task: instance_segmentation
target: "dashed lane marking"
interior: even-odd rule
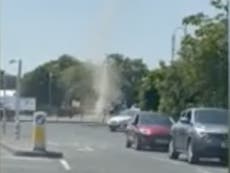
[[[60,159],[59,161],[66,171],[70,171],[71,169],[71,168],[67,161],[63,159]]]

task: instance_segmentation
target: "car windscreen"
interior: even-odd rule
[[[142,114],[144,115],[140,115],[140,124],[143,125],[156,125],[171,126],[172,124],[171,120],[167,117],[163,115],[147,114]]]
[[[137,114],[137,111],[127,110],[125,111],[123,111],[118,115],[123,116],[130,116],[131,117]]]
[[[214,124],[227,125],[228,121],[228,114],[227,110],[200,110],[195,112],[195,122],[196,122],[204,124]]]

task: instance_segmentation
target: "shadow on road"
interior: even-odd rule
[[[204,166],[209,167],[227,167],[227,165],[223,163],[216,159],[200,159],[198,163],[195,164],[199,166],[203,166],[206,167]],[[187,163],[187,159],[183,157],[184,158],[180,158],[179,160]]]
[[[167,153],[168,151],[168,149],[166,148],[151,148],[145,147],[147,148],[144,148],[140,151],[145,152],[153,152],[156,153],[154,152],[161,153]]]

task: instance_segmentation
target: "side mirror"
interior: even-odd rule
[[[182,117],[181,119],[180,117],[180,122],[185,124],[189,124],[190,122],[188,118],[184,117]]]
[[[130,123],[133,125],[131,126],[136,126],[136,123],[134,122]]]

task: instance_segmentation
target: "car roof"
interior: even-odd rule
[[[223,111],[227,111],[227,109],[214,107],[193,107],[195,108],[191,108],[184,110],[186,111],[190,110],[195,111],[208,110],[216,110]],[[183,112],[184,112],[184,111],[183,110]]]
[[[158,116],[164,116],[169,117],[165,114],[160,112],[146,111],[141,111],[138,113],[140,116],[150,114]]]

